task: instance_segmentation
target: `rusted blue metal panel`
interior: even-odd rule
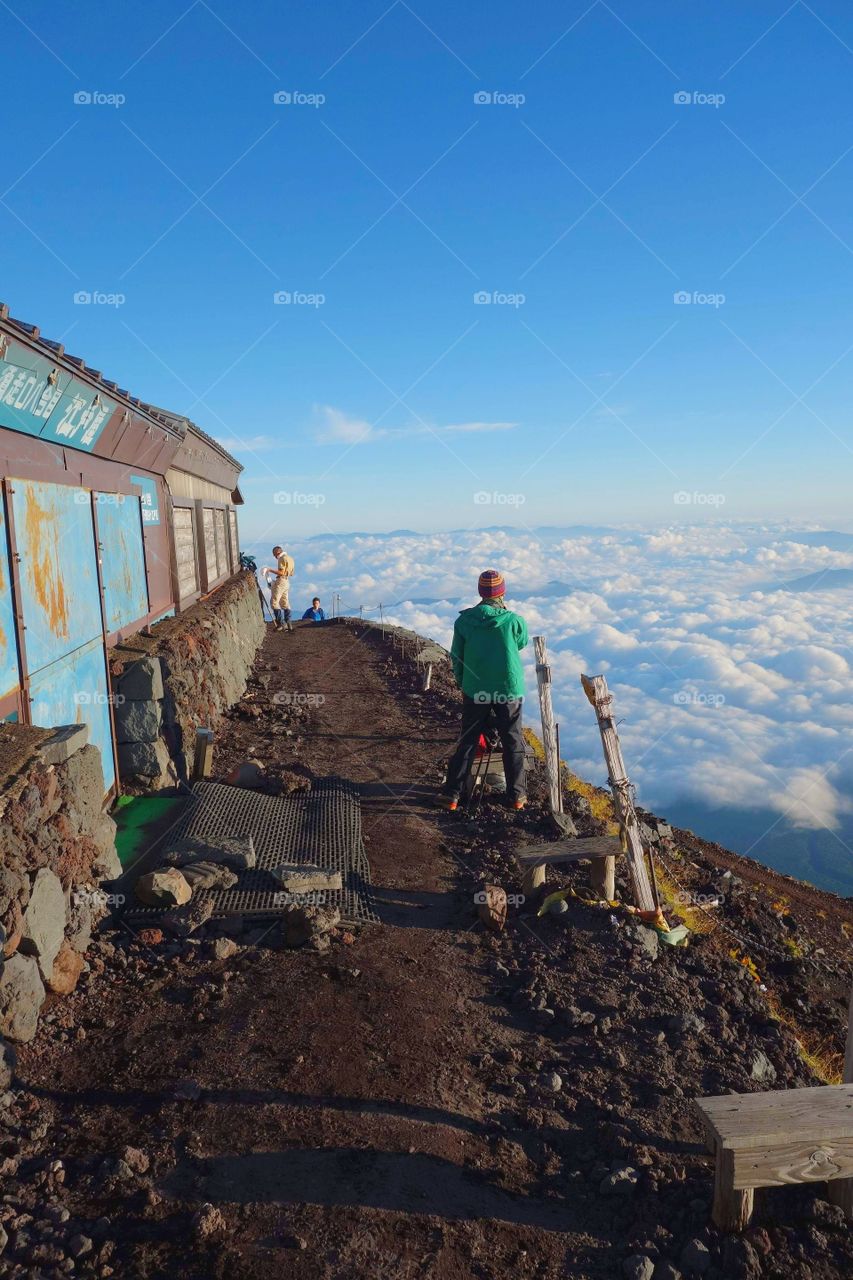
[[[149,605],[143,539],[142,517],[139,497],[112,493],[97,493],[95,497],[102,581],[103,585],[107,631],[113,632],[142,618],[148,613]]]
[[[103,429],[118,407],[107,395],[72,375],[50,360],[19,343],[9,344],[0,357],[0,420],[5,425],[32,435],[91,451]]]
[[[30,677],[31,716],[33,724],[48,727],[61,724],[86,723],[89,727],[89,742],[100,749],[106,791],[115,784],[115,780],[105,651],[101,634],[87,644],[60,658]]]
[[[8,536],[2,498],[0,496],[0,697],[5,697],[15,692],[19,687],[19,667],[11,584],[11,576],[8,551]]]
[[[86,489],[44,482],[14,479],[12,498],[19,565],[22,610],[26,627],[25,643],[28,670],[31,674],[102,635],[101,607],[93,531],[90,493]]]

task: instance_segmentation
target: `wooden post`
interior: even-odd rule
[[[830,1202],[843,1209],[848,1219],[853,1219],[853,1178],[832,1179],[828,1184],[828,1198]],[[853,986],[851,992],[848,1010],[848,1027],[842,1081],[846,1084],[853,1083]]]
[[[550,807],[553,813],[562,813],[562,797],[560,781],[560,768],[551,693],[551,669],[547,662],[546,642],[544,636],[534,636],[534,643],[544,751],[549,790]]]
[[[716,1154],[713,1206],[712,1211],[712,1220],[721,1232],[728,1234],[741,1232],[749,1223],[753,1209],[754,1195],[753,1189],[734,1190],[733,1186],[734,1168],[734,1151],[721,1147]]]
[[[588,699],[596,712],[608,771],[608,779],[623,837],[635,904],[642,913],[655,914],[660,908],[655,886],[646,864],[634,802],[633,790],[626,773],[621,747],[612,713],[612,696],[603,675],[591,677],[581,675],[581,682]]]
[[[423,691],[428,691],[431,685],[432,667],[432,663],[428,663],[426,669],[423,685]]]
[[[194,781],[209,777],[211,773],[214,735],[212,730],[205,728],[197,728],[196,734],[192,776]]]

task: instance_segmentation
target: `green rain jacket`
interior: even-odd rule
[[[456,621],[451,650],[451,659],[456,682],[465,694],[479,702],[522,698],[524,693],[524,675],[519,653],[530,641],[525,620],[516,613],[482,600],[478,605],[462,611]]]

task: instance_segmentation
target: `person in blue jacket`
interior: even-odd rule
[[[325,611],[320,607],[320,598],[316,597],[312,600],[312,605],[302,616],[302,620],[310,620],[314,622],[324,622],[326,619]]]

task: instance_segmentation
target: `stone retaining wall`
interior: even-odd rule
[[[111,674],[120,779],[124,790],[140,792],[172,787],[190,776],[197,728],[218,728],[225,711],[242,697],[248,674],[266,632],[254,574],[244,572],[178,617],[156,623],[150,636],[139,634],[118,645],[112,654]]]
[[[106,912],[108,900],[100,882],[118,877],[121,870],[115,847],[115,822],[103,811],[104,779],[99,749],[88,744],[88,727],[80,724],[52,731],[6,723],[0,725],[0,760],[3,776],[0,785],[0,1034],[18,1042],[28,1042],[35,1033],[40,1011],[48,993],[67,994],[73,989],[82,970],[93,927]],[[0,1044],[0,1089],[8,1086],[9,1051]]]

